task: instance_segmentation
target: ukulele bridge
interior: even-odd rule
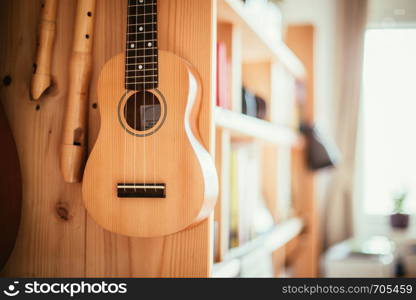
[[[125,184],[117,184],[117,194],[119,198],[166,198],[166,184],[152,184],[148,183],[144,184],[129,184],[131,183]]]

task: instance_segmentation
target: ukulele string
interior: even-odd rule
[[[133,172],[134,190],[136,193],[136,142],[134,142],[133,149]],[[136,64],[134,65],[135,69],[134,73],[135,75],[135,80],[133,81],[137,82],[138,78],[138,68],[137,63],[138,53],[138,49],[136,41],[137,39],[133,42],[135,49],[135,60]],[[134,129],[137,130],[137,95],[138,93],[137,90],[134,96]],[[135,10],[135,32],[138,33],[139,31],[138,17],[139,13],[139,5],[136,5]],[[138,1],[141,3],[144,1],[140,0]]]
[[[152,51],[153,57],[153,63],[156,57],[157,59],[156,53],[156,49],[157,45],[155,35],[156,30],[157,32],[157,15],[154,11],[154,7],[157,2],[153,2],[158,0],[150,0],[152,1],[151,7],[152,5],[151,15],[152,23],[156,24],[155,28],[152,31],[152,35],[153,49]],[[152,65],[152,76],[153,83],[152,104],[152,108],[153,122],[157,121],[156,120],[155,115],[155,96],[154,94],[156,86],[156,79],[157,77],[155,76],[157,71],[155,71],[157,68],[154,63],[150,65]],[[156,187],[156,159],[153,158],[153,180],[155,188],[155,192],[157,190]],[[156,139],[157,138],[153,137],[153,152],[157,151],[156,150]]]
[[[140,0],[140,1],[143,5],[143,36],[144,34],[143,43],[143,51],[144,55],[143,56],[144,60],[143,67],[143,107],[140,112],[142,113],[141,117],[143,117],[143,120],[141,120],[143,123],[143,132],[146,132],[146,98],[146,45],[147,32],[146,25],[146,5],[144,0]],[[145,193],[146,191],[146,141],[147,137],[145,136],[142,138],[144,139],[143,146],[143,158],[144,178],[143,182],[144,188]]]
[[[125,64],[126,73],[125,83],[124,104],[124,117],[127,121],[128,106],[127,104],[128,100],[127,98],[128,90],[127,86],[128,82],[128,76],[129,66],[128,62],[129,54],[129,43],[128,38],[128,34],[126,36],[126,43]],[[127,181],[126,182],[127,162],[127,132],[125,132],[124,137],[124,156],[123,171],[123,175],[124,191],[126,191]],[[130,32],[130,22],[129,14],[131,7],[131,0],[128,0],[127,7],[128,5],[127,22],[127,33],[128,33]]]

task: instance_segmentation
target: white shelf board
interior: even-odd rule
[[[300,235],[304,226],[303,220],[299,218],[292,218],[277,225],[268,232],[241,246],[230,250],[225,256],[224,261],[219,263],[214,264],[213,273],[213,277],[235,277],[239,274],[240,260],[241,259],[260,248],[265,252],[269,252],[270,253],[282,247],[296,237]]]
[[[224,261],[229,261],[238,258],[242,257],[257,249],[261,247],[263,251],[268,252],[272,252],[286,244],[301,233],[304,225],[303,220],[299,218],[292,218],[288,220],[278,224],[270,231],[239,247],[230,250],[225,256]]]
[[[286,127],[273,124],[269,122],[242,114],[216,107],[214,110],[214,117],[216,126],[230,130],[232,134],[244,137],[249,137],[259,139],[279,145],[287,145],[291,146],[296,144],[299,140],[299,135],[294,131]]]
[[[219,0],[218,5],[218,13],[217,17],[219,22],[227,22],[241,27],[242,31],[243,45],[243,62],[252,62],[270,60],[280,62],[297,78],[304,78],[305,74],[305,69],[302,63],[294,53],[282,42],[278,46],[268,40],[262,30],[262,29],[255,25],[247,15],[241,0]]]

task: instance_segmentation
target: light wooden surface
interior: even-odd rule
[[[262,146],[261,172],[262,170],[262,182],[261,189],[265,204],[272,216],[275,223],[280,222],[278,204],[279,199],[278,194],[278,180],[280,179],[278,176],[278,146],[273,144],[267,143]]]
[[[22,167],[23,191],[22,221],[15,250],[1,275],[5,276],[54,277],[111,276],[158,277],[163,276],[192,277],[204,277],[210,275],[212,263],[212,245],[211,241],[212,219],[204,220],[198,225],[179,233],[162,238],[147,239],[129,238],[107,232],[88,217],[82,204],[80,184],[65,184],[59,169],[59,148],[61,137],[65,97],[67,93],[67,72],[63,72],[67,67],[70,56],[72,37],[68,32],[74,27],[75,0],[60,0],[55,50],[60,55],[54,55],[52,71],[56,84],[40,104],[29,101],[29,89],[35,55],[36,35],[40,0],[8,0],[2,2],[0,46],[0,77],[10,75],[13,81],[9,87],[0,89],[0,97],[6,111],[16,142]],[[160,11],[159,48],[173,52],[191,62],[200,75],[203,82],[203,95],[199,125],[202,140],[208,149],[213,150],[213,124],[210,112],[213,102],[214,65],[212,58],[214,54],[213,39],[215,35],[215,1],[203,0],[160,0],[159,7]],[[125,29],[124,22],[127,1],[99,0],[97,6],[94,58],[91,88],[89,96],[90,107],[89,120],[89,146],[93,146],[99,126],[99,115],[93,104],[97,102],[96,86],[98,75],[106,61],[123,50]]]
[[[152,90],[155,101],[161,102],[161,117],[153,129],[142,132],[133,130],[133,134],[153,134],[143,137],[138,137],[127,132],[124,128],[129,128],[123,115],[124,109],[128,98],[134,96],[133,90],[127,94],[124,86],[125,66],[125,54],[121,53],[110,60],[102,70],[97,89],[101,120],[100,133],[86,165],[83,181],[83,199],[89,215],[99,224],[111,232],[134,237],[159,237],[175,233],[205,219],[212,213],[218,194],[218,180],[213,160],[201,143],[196,123],[199,115],[202,87],[199,77],[192,66],[179,57],[169,52],[159,51],[159,80],[158,90]],[[120,183],[151,184],[163,183],[166,187],[166,198],[118,198],[117,187]]]
[[[36,69],[31,82],[31,95],[34,100],[38,100],[51,83],[51,66],[56,30],[56,19],[59,0],[45,0],[41,7],[41,18],[39,26],[37,55],[34,67]]]
[[[306,147],[299,147],[292,150],[293,158],[294,185],[294,196],[295,208],[305,221],[305,233],[299,244],[298,258],[294,262],[294,272],[296,277],[317,277],[319,269],[319,227],[317,213],[317,205],[315,195],[315,178],[314,173],[307,168],[306,161]],[[307,92],[303,120],[313,125],[314,120],[314,50],[315,30],[313,25],[294,25],[288,27],[286,38],[287,44],[302,61],[305,66],[307,75],[305,82]]]
[[[90,85],[93,62],[92,56],[92,52],[94,32],[94,24],[96,12],[96,0],[78,0],[77,3],[73,41],[71,57],[69,64],[68,87],[66,102],[61,151],[60,156],[60,163],[62,175],[65,181],[69,183],[75,183],[81,181],[83,173],[83,164],[85,159],[87,147],[87,117],[89,105],[88,104],[88,93]]]

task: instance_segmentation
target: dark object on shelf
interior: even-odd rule
[[[255,117],[261,119],[265,119],[266,115],[267,106],[266,105],[266,101],[260,97],[255,95],[249,91],[247,89],[243,88],[242,93],[242,113],[249,116]]]
[[[243,96],[242,103],[242,113],[249,116],[256,117],[257,113],[257,105],[255,95],[249,91],[243,88],[242,93],[242,98]]]
[[[257,109],[256,117],[260,119],[265,119],[266,117],[266,109],[267,111],[266,101],[260,97],[256,96],[255,99],[256,99]]]
[[[314,126],[302,123],[300,129],[307,141],[307,159],[308,167],[312,170],[317,170],[322,169],[328,167],[332,167],[336,165],[337,161],[337,151],[336,147],[323,140],[319,133]]]
[[[408,228],[410,216],[407,214],[399,213],[394,214],[390,215],[390,224],[392,228],[397,229],[406,229]]]
[[[395,266],[395,271],[396,277],[402,277],[406,275],[405,265],[402,260],[402,259],[399,258]]]
[[[20,165],[18,160],[18,156],[15,143],[2,106],[0,104],[0,138],[2,145],[0,148],[0,155],[3,159],[0,159],[0,169],[2,172],[2,176],[0,176],[0,226],[1,230],[0,247],[0,269],[2,269],[7,261],[14,247],[20,222],[21,212],[21,203],[22,197],[21,180]]]

